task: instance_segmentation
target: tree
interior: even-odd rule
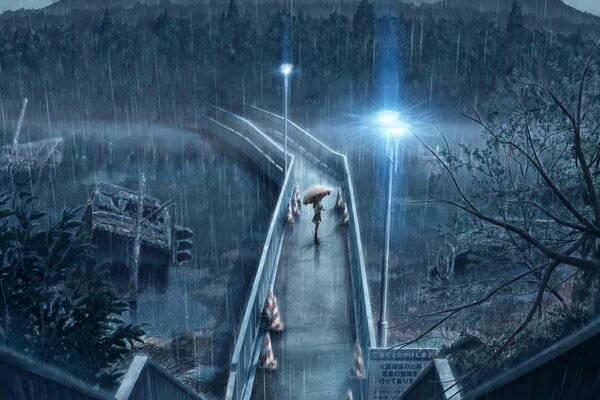
[[[523,39],[524,27],[522,14],[521,10],[521,6],[517,0],[513,0],[507,23],[507,33],[512,39],[521,40]]]
[[[352,20],[352,25],[353,51],[356,56],[353,72],[354,72],[354,78],[358,88],[362,93],[356,93],[365,97],[367,96],[369,89],[369,84],[372,79],[373,61],[373,52],[376,16],[371,3],[367,0],[361,0],[355,13]]]
[[[100,35],[104,35],[110,32],[112,28],[113,24],[111,14],[109,8],[107,7],[104,12],[103,16],[99,30]]]
[[[167,61],[172,65],[174,65],[176,60],[176,56],[179,52],[180,42],[178,39],[175,25],[166,8],[156,19],[152,27],[152,31],[158,39],[158,49],[159,53],[166,57]]]
[[[517,78],[504,88],[483,116],[474,109],[474,115],[468,117],[482,128],[483,146],[461,145],[462,157],[446,142],[445,151],[437,152],[422,142],[443,167],[454,187],[453,195],[446,197],[431,195],[435,200],[453,206],[465,214],[458,229],[469,248],[483,248],[482,254],[487,254],[491,265],[498,269],[498,252],[502,252],[503,263],[519,264],[523,271],[496,286],[480,299],[443,310],[434,314],[444,316],[435,325],[439,325],[467,309],[481,306],[503,290],[526,280],[535,282],[535,295],[521,319],[493,349],[493,355],[477,366],[478,372],[486,368],[508,349],[511,343],[535,321],[542,323],[557,308],[577,325],[599,313],[600,239],[600,147],[597,141],[600,115],[600,101],[596,94],[600,88],[600,71],[595,64],[596,51],[588,60],[579,60],[577,71],[569,75],[557,68],[551,76],[561,77],[542,84],[527,79]],[[572,293],[559,290],[570,275],[574,276]],[[528,352],[535,351],[542,341],[530,340],[527,347]],[[471,185],[462,184],[467,178]],[[548,303],[548,296],[556,300]]]
[[[352,20],[353,28],[353,33],[355,37],[361,39],[370,38],[372,39],[374,33],[375,25],[375,13],[372,4],[367,0],[361,0],[355,13]]]
[[[227,14],[227,20],[232,21],[239,19],[240,17],[239,13],[235,0],[230,0],[230,1]]]
[[[240,16],[234,0],[230,0],[229,7],[227,13],[222,14],[219,26],[219,33],[221,44],[221,53],[226,61],[230,63],[246,70],[249,62],[253,61],[252,56],[255,47],[251,37],[250,23],[248,18]]]
[[[125,323],[122,316],[129,306],[125,299],[118,297],[105,280],[105,270],[93,264],[90,246],[84,241],[77,240],[75,232],[81,222],[75,220],[77,209],[65,210],[58,222],[44,221],[46,214],[40,210],[40,201],[25,190],[26,184],[15,184],[11,190],[0,193],[0,257],[2,261],[0,268],[0,338],[3,343],[34,357],[38,360],[65,368],[83,379],[109,387],[114,385],[118,376],[118,367],[133,350],[136,342],[142,342],[141,337],[144,333],[140,325]]]

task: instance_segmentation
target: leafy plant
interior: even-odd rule
[[[126,323],[122,316],[128,309],[128,303],[114,292],[105,279],[106,270],[102,267],[94,265],[90,245],[84,240],[77,240],[76,231],[81,222],[75,219],[80,208],[66,209],[55,224],[40,209],[40,201],[25,189],[26,183],[14,184],[11,190],[0,194],[0,305],[0,339],[7,345],[15,348],[43,362],[66,368],[83,379],[109,387],[116,383],[119,364],[132,352],[144,333],[140,325]]]

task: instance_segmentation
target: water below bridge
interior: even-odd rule
[[[279,188],[235,150],[211,137],[201,136],[191,131],[146,124],[119,124],[77,121],[61,123],[53,122],[51,132],[44,123],[25,124],[21,137],[22,142],[60,135],[64,142],[63,161],[58,168],[34,178],[35,191],[42,194],[51,182],[45,205],[47,212],[56,218],[64,208],[85,205],[96,183],[106,182],[137,190],[139,173],[144,173],[147,179],[147,193],[163,203],[171,199],[176,203],[178,223],[191,228],[195,233],[192,263],[176,268],[170,268],[167,274],[155,274],[151,271],[141,270],[138,319],[150,336],[152,357],[177,374],[187,376],[189,383],[201,390],[219,396],[226,384],[230,351],[252,280]],[[123,291],[127,288],[126,266],[112,265],[110,272],[112,283]]]

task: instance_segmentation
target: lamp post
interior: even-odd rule
[[[377,114],[377,121],[383,129],[384,133],[388,137],[387,143],[386,156],[388,160],[387,167],[387,191],[386,208],[383,261],[381,272],[381,278],[382,284],[380,302],[380,318],[378,326],[378,340],[380,348],[387,348],[387,308],[388,286],[389,256],[391,221],[391,209],[393,182],[393,172],[396,161],[396,156],[399,139],[408,129],[407,125],[399,121],[399,114],[394,111],[382,111]]]
[[[284,79],[284,174],[288,173],[287,172],[288,161],[287,158],[287,144],[288,122],[288,115],[289,93],[289,76],[292,72],[293,68],[292,64],[285,63],[280,66],[280,71],[283,75]]]

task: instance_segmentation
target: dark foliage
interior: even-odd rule
[[[2,263],[0,270],[0,338],[4,344],[17,349],[43,362],[61,367],[88,381],[110,387],[116,383],[118,366],[131,352],[144,333],[140,326],[123,322],[123,314],[128,308],[128,303],[116,295],[104,278],[104,269],[92,265],[90,246],[76,240],[75,231],[81,223],[75,219],[79,209],[65,210],[58,222],[47,221],[46,214],[38,209],[38,200],[27,191],[29,184],[15,184],[11,191],[0,193],[0,256]]]
[[[597,297],[575,307],[558,307],[550,313],[549,317],[528,326],[520,340],[516,340],[509,349],[496,359],[481,373],[466,382],[468,388],[475,388],[479,384],[483,383],[495,375],[514,367],[551,346],[560,340],[582,328],[595,319],[600,311],[600,301]],[[449,358],[456,376],[467,376],[470,371],[477,370],[488,361],[491,354],[498,350],[503,343],[502,338],[492,338],[479,334],[474,330],[462,332],[460,337],[449,346],[443,346],[439,354]]]
[[[352,17],[337,13],[325,17],[280,11],[267,16],[241,11],[233,2],[219,11],[165,4],[162,10],[141,5],[129,10],[119,9],[79,12],[70,19],[48,17],[41,23],[21,27],[7,23],[0,26],[0,91],[7,114],[16,114],[23,93],[29,94],[31,111],[45,114],[117,118],[147,118],[177,121],[193,116],[206,104],[257,103],[277,110],[281,106],[279,93],[281,82],[275,70],[285,57],[298,68],[292,83],[293,99],[291,111],[295,118],[314,118],[331,113],[353,113],[382,104],[379,81],[396,82],[385,91],[402,93],[399,102],[439,104],[455,104],[463,100],[477,102],[496,89],[498,81],[514,71],[529,71],[534,76],[543,77],[549,64],[555,63],[568,73],[572,57],[586,52],[591,46],[588,39],[579,33],[568,37],[526,28],[516,2],[508,20],[495,24],[479,18],[466,22],[433,17],[423,13],[395,16],[375,14],[371,2],[363,0]]]

